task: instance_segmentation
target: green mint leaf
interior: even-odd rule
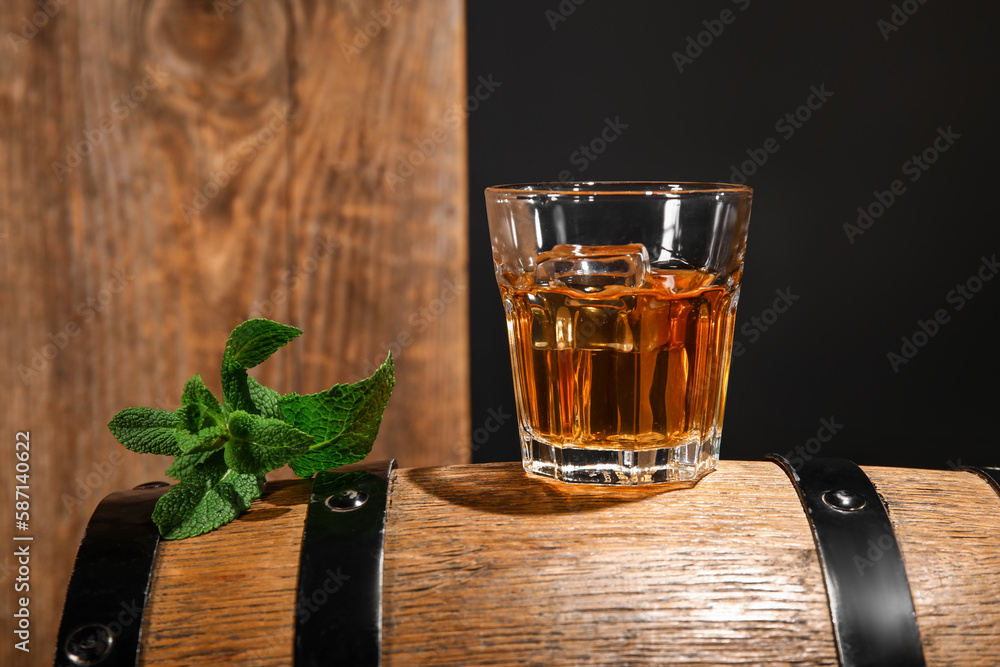
[[[284,420],[283,414],[279,405],[280,393],[258,383],[252,376],[247,376],[248,388],[252,402],[259,412],[260,416]]]
[[[370,377],[353,384],[337,385],[326,391],[309,395],[288,394],[281,397],[279,403],[287,422],[299,429],[313,435],[314,441],[307,451],[289,462],[293,470],[299,477],[308,477],[316,472],[360,461],[369,453],[379,430],[382,415],[395,383],[393,363],[391,353],[384,364]]]
[[[302,333],[297,328],[263,319],[246,321],[234,329],[227,342],[221,369],[223,397],[221,404],[197,374],[185,384],[179,409],[175,412],[135,407],[121,411],[107,424],[113,435],[129,450],[175,456],[166,473],[178,481],[158,502],[152,516],[164,539],[179,539],[203,534],[234,520],[262,493],[266,473],[288,463],[299,476],[308,477],[315,472],[360,460],[368,454],[378,433],[382,415],[395,383],[392,356],[369,378],[350,385],[336,385],[327,391],[305,396],[294,394],[282,396],[251,378],[246,371],[264,361],[274,352]]]
[[[293,458],[305,452],[313,442],[313,436],[277,419],[266,418],[236,410],[229,418],[230,441],[225,445],[225,463],[236,472],[262,474],[286,465]]]
[[[278,349],[300,335],[302,331],[294,327],[264,319],[252,319],[242,323],[233,330],[227,342],[222,361],[221,374],[224,400],[235,410],[242,410],[255,414],[259,412],[253,401],[249,388],[246,369],[256,366],[264,361]]]
[[[184,387],[182,395],[182,405],[190,405],[195,404],[204,406],[214,411],[218,412],[220,407],[218,399],[215,396],[208,388],[203,381],[199,373],[188,380]]]
[[[228,523],[248,509],[253,500],[260,497],[264,482],[263,475],[244,474],[233,471],[226,466],[222,451],[217,451],[200,464],[194,467],[157,502],[152,517],[164,539],[180,539],[206,533]]]
[[[206,386],[199,375],[194,375],[185,385],[178,413],[184,421],[185,426],[189,432],[196,433],[204,427],[223,423],[219,401]]]
[[[245,321],[234,329],[228,339],[223,359],[224,364],[240,368],[251,368],[263,362],[281,347],[303,333],[299,328],[259,318]]]
[[[204,428],[195,433],[185,432],[179,432],[177,440],[178,444],[182,452],[186,454],[193,453],[198,453],[212,450],[223,446],[226,442],[227,429],[225,425],[218,425]]]
[[[180,480],[190,475],[196,467],[200,465],[210,457],[216,450],[202,451],[182,454],[176,457],[173,462],[165,471],[167,475],[176,480]]]
[[[189,433],[195,433],[200,430],[200,426],[205,420],[206,407],[198,405],[189,405],[185,406],[181,406],[175,413],[178,417],[184,430]]]
[[[184,427],[182,419],[174,412],[142,407],[132,407],[121,411],[109,422],[108,428],[118,441],[129,450],[137,452],[176,456],[182,452],[178,444],[178,431]]]

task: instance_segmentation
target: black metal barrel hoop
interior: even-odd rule
[[[362,464],[347,471],[328,471],[317,473],[307,510],[301,548],[296,616],[295,665],[299,667],[315,667],[338,664],[366,667],[380,665],[382,634],[382,591],[385,529],[390,475],[396,464],[394,460]],[[336,603],[319,604],[323,599],[336,595]]]
[[[824,575],[838,653],[843,667],[919,667],[925,664],[912,596],[901,553],[886,509],[867,475],[853,462],[841,459],[817,457],[805,461],[796,469],[782,456],[773,454],[766,457],[780,466],[794,484],[810,524]],[[872,563],[864,558],[873,543],[881,550],[879,561]]]
[[[1000,495],[1000,468],[996,467],[982,467],[967,466],[962,468],[962,470],[970,472],[986,480],[997,494]]]
[[[80,545],[69,584],[57,641],[54,664],[58,667],[132,667],[137,663],[143,614],[149,592],[150,578],[160,536],[150,517],[156,502],[166,491],[169,485],[163,481],[139,485],[134,490],[109,494],[95,509]]]

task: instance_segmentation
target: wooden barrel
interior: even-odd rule
[[[382,665],[588,664],[839,664],[824,577],[806,514],[786,474],[772,462],[721,461],[717,470],[689,489],[571,487],[527,477],[517,463],[395,470],[390,478],[383,575]],[[301,536],[310,490],[308,481],[270,482],[263,497],[237,521],[204,536],[159,544],[143,621],[139,664],[149,666],[219,664],[292,665]],[[863,467],[886,504],[905,564],[927,665],[1000,665],[1000,530],[1000,498],[985,480],[969,472]],[[873,542],[858,566],[879,560],[879,543]],[[335,584],[323,599],[323,604],[338,604]]]

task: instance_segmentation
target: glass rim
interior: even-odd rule
[[[644,196],[669,198],[685,195],[708,195],[742,197],[752,197],[753,189],[746,185],[718,182],[648,181],[543,181],[495,185],[485,188],[485,194],[500,197],[532,198],[541,195],[552,197],[573,196],[626,196],[633,197]]]

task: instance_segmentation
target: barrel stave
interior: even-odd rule
[[[660,486],[637,489],[569,488],[525,476],[517,465],[499,464],[399,471],[395,484],[387,534],[385,567],[384,656],[386,665],[439,664],[471,665],[504,663],[611,664],[648,663],[705,664],[780,662],[836,665],[837,660],[824,586],[809,527],[793,488],[779,468],[767,462],[726,462],[694,487],[677,493]]]
[[[997,528],[1000,511],[1000,498],[987,482],[976,475],[959,471],[934,471],[885,467],[863,467],[886,502],[893,528],[905,561],[927,665],[996,665],[1000,660],[1000,577],[1000,532]],[[861,558],[877,567],[878,544]]]
[[[302,530],[311,487],[301,480],[269,481],[265,494],[236,520],[211,533],[178,541],[161,540],[151,579],[151,590],[145,613],[139,667],[186,667],[225,664],[253,667],[288,666],[292,660],[297,582]]]

